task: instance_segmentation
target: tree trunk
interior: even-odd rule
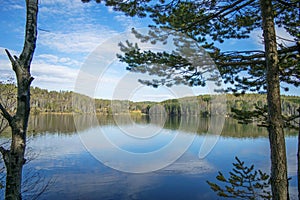
[[[37,22],[38,4],[38,0],[26,0],[26,25],[24,46],[20,57],[14,56],[11,55],[7,49],[6,52],[11,62],[14,71],[16,75],[18,92],[17,90],[17,110],[14,116],[11,116],[9,112],[0,104],[0,109],[4,117],[7,119],[12,131],[12,139],[9,151],[0,146],[0,148],[5,163],[6,171],[6,181],[5,200],[17,200],[22,199],[21,189],[22,183],[22,171],[25,161],[24,157],[26,145],[26,134],[30,109],[30,86],[33,79],[30,73],[30,67],[36,45],[37,33]]]
[[[25,150],[25,140],[19,136],[25,134],[19,134],[13,133],[11,148],[7,155],[7,159],[5,159],[6,173],[7,171],[6,178],[6,182],[5,199],[8,200],[22,199],[21,193],[22,177],[22,173],[23,165],[25,162],[24,156]]]
[[[28,122],[29,113],[30,109],[29,105],[30,99],[30,84],[32,79],[28,71],[19,77],[23,77],[17,82],[21,82],[23,84],[18,84],[18,94],[17,111],[15,116],[11,118],[10,124],[12,131],[12,139],[10,149],[6,151],[4,159],[6,168],[6,181],[5,200],[13,200],[22,199],[21,191],[22,181],[22,170],[25,163],[25,159],[24,157],[26,145],[26,134]]]
[[[297,173],[298,189],[298,199],[300,199],[300,121],[299,119],[298,136],[298,144],[297,159]],[[298,111],[299,117],[300,115],[300,106],[297,111]]]
[[[283,127],[283,123],[281,111],[280,88],[279,73],[278,56],[275,30],[273,12],[272,4],[272,0],[260,0],[261,13],[262,17],[262,24],[265,47],[266,61],[266,68],[267,90],[268,114],[268,129],[271,153],[271,178],[272,196],[274,200],[281,200],[288,199],[288,191],[287,168],[286,150],[284,134]]]

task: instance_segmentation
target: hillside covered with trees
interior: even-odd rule
[[[201,95],[196,97],[187,97],[179,99],[172,99],[160,102],[151,102],[147,101],[143,102],[135,102],[122,100],[93,99],[89,97],[68,91],[50,91],[36,87],[31,87],[31,110],[32,114],[53,113],[72,113],[74,112],[80,114],[94,112],[96,109],[96,113],[107,115],[124,113],[129,110],[130,113],[143,114],[148,114],[151,107],[158,104],[164,107],[166,114],[174,116],[179,115],[195,115],[206,116],[212,114],[219,114],[217,113],[211,113],[211,106],[214,95]],[[267,104],[266,95],[260,94],[248,94],[237,96],[228,93],[226,96],[227,115],[231,115],[231,108],[242,110],[253,110],[257,106],[262,107]],[[300,104],[300,96],[282,96],[282,108],[283,114],[287,116],[296,115]],[[16,89],[13,84],[0,84],[0,93],[2,101],[6,99],[12,99],[13,93]],[[15,110],[11,104],[10,110]],[[153,113],[162,112],[153,110]]]

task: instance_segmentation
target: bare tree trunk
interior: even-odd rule
[[[275,30],[273,12],[272,4],[272,0],[260,0],[260,4],[262,15],[262,24],[265,47],[266,61],[267,91],[268,113],[268,128],[270,145],[271,153],[271,176],[272,196],[274,200],[281,200],[288,199],[288,190],[287,167],[286,150],[284,134],[283,127],[283,121],[281,111],[280,88],[279,73],[278,56]]]
[[[8,50],[5,50],[10,60],[17,79],[17,85],[18,89],[17,94],[17,110],[14,116],[11,116],[4,107],[0,103],[0,109],[4,117],[7,119],[12,131],[12,139],[9,151],[0,146],[0,150],[3,156],[7,172],[6,177],[6,181],[5,200],[13,200],[22,199],[21,189],[22,181],[22,171],[25,161],[24,157],[26,145],[26,135],[30,110],[30,86],[33,79],[30,73],[30,67],[36,45],[37,33],[37,22],[38,4],[38,0],[26,0],[26,21],[25,40],[22,52],[19,58],[10,54]]]
[[[24,140],[19,136],[21,135],[14,135],[12,139],[11,149],[7,153],[5,160],[6,172],[6,182],[5,199],[22,199],[21,193],[22,177],[22,170],[25,159],[24,160],[25,144],[25,140]]]

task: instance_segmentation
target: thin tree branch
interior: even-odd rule
[[[5,51],[10,61],[11,61],[12,67],[16,74],[18,75],[18,72],[16,71],[20,70],[19,60],[17,56],[14,55],[13,57],[7,49],[5,49]]]
[[[9,125],[7,123],[6,125],[2,126],[4,125],[1,126],[0,131],[0,135]]]
[[[16,68],[15,70],[16,67],[15,68],[16,65],[16,60],[17,60],[15,56],[13,57],[7,49],[5,49],[5,51],[12,65],[14,71],[16,71]]]
[[[295,40],[293,40],[285,38],[278,36],[276,36],[277,38],[288,42],[295,42]]]
[[[247,2],[246,3],[239,6],[238,6],[234,8],[232,7],[234,7],[235,6],[242,2],[244,1],[242,1],[238,2],[240,1],[233,3],[235,4],[233,4],[228,7],[233,9],[228,11],[222,14],[222,13],[222,11],[218,14],[217,12],[217,15],[214,15],[216,18],[220,13],[222,18],[223,17],[233,12],[234,11],[236,11],[244,7],[245,7],[250,4],[254,2],[254,0],[251,0]]]
[[[12,64],[15,63],[15,59],[13,57],[7,49],[5,49],[5,51],[8,57]]]
[[[237,55],[229,55],[231,59],[235,59],[240,58],[240,59],[249,60],[257,58],[263,58],[265,57],[265,53],[261,51],[259,51],[263,53],[259,53],[247,56],[245,55],[239,55],[243,53],[246,54],[248,54],[252,52],[250,51],[243,51],[241,52],[237,52],[236,51]],[[293,53],[291,52],[299,51],[299,45],[297,42],[297,45],[296,45],[279,50],[278,49],[278,54]],[[221,55],[223,55],[228,56],[225,54],[229,53],[233,54],[235,52],[229,51],[231,52],[226,52]],[[254,52],[256,51],[251,51]]]
[[[254,0],[250,0],[247,2],[239,6],[238,7],[237,5],[245,1],[243,0],[239,0],[230,5],[226,6],[223,8],[218,12],[207,17],[205,17],[192,23],[186,28],[179,29],[181,30],[186,30],[194,26],[199,23],[206,21],[212,20],[212,19],[221,15],[221,17],[223,17],[234,11],[242,8],[254,2]],[[235,7],[236,5],[237,7]],[[228,10],[229,9],[231,10]]]
[[[37,29],[40,31],[47,32],[51,33],[51,31],[45,29],[39,28]]]
[[[10,151],[6,149],[2,146],[0,146],[0,151],[2,155],[4,161],[6,164],[9,160],[9,153]]]
[[[294,120],[298,118],[300,118],[300,114],[297,115],[289,117],[284,117],[283,115],[284,120],[287,122],[293,121]]]
[[[4,155],[10,150],[5,149],[4,147],[0,146],[0,153],[1,151],[2,155]]]
[[[299,4],[299,2],[292,2],[290,3],[285,0],[275,0],[281,4],[285,5],[283,6],[288,6],[288,7],[292,6],[296,8],[300,8],[300,6],[296,4]]]
[[[264,51],[260,50],[251,50],[247,51],[224,51],[223,54],[246,54],[257,53],[258,54],[259,53],[264,54]]]
[[[3,117],[8,120],[9,124],[12,122],[12,117],[9,113],[3,106],[0,102],[0,109],[2,112]]]
[[[261,64],[264,65],[265,63],[265,61],[263,60],[256,60],[254,61],[245,61],[229,62],[216,62],[217,65],[222,66],[238,66],[253,65]]]

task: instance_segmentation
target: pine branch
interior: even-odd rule
[[[246,50],[244,51],[224,51],[223,53],[224,55],[229,54],[229,55],[232,54],[232,55],[237,54],[245,54],[258,53],[256,54],[261,53],[265,54],[264,53],[264,51],[260,50]]]
[[[263,60],[256,60],[254,61],[244,61],[228,62],[216,62],[217,65],[222,66],[241,66],[256,65],[265,65],[265,61]]]
[[[208,181],[206,181],[214,192],[216,192],[218,196],[229,198],[247,199],[252,200],[261,197],[264,199],[271,199],[271,195],[267,190],[269,187],[269,175],[260,171],[261,170],[255,170],[253,164],[249,167],[245,166],[245,163],[241,161],[236,157],[236,162],[231,164],[233,164],[233,168],[231,172],[229,172],[230,177],[226,178],[222,173],[223,172],[218,172],[216,179],[221,182],[221,185]]]
[[[248,5],[254,2],[254,0],[249,0],[251,1],[247,2],[246,3],[239,6],[238,7],[237,5],[245,1],[243,0],[239,0],[235,2],[234,3],[224,7],[224,8],[214,14],[196,21],[195,22],[190,24],[187,28],[181,29],[182,30],[186,30],[200,23],[211,20],[217,17],[223,17],[227,15]],[[236,5],[237,7],[235,7]]]
[[[221,59],[223,61],[216,61],[216,64],[220,66],[239,66],[258,65],[265,65],[265,53],[261,51],[260,52],[262,53],[256,53],[258,51],[241,51],[239,52],[225,52],[220,55],[217,59]],[[278,54],[280,55],[294,52],[299,51],[299,44],[296,45],[279,50],[278,49]],[[255,54],[249,55],[244,55],[253,53],[255,52]],[[226,60],[231,60],[229,61]]]
[[[276,0],[276,1],[285,6],[291,7],[291,6],[299,9],[300,7],[300,6],[299,2],[295,1],[297,2],[292,2],[290,3],[285,0]]]
[[[238,59],[249,60],[261,58],[265,58],[265,52],[261,51],[239,51],[235,52],[229,51],[231,52],[225,52],[221,54],[221,56],[228,57],[231,59]],[[297,51],[299,51],[299,44],[289,47],[278,50],[278,54],[280,55],[281,54],[291,53]],[[242,54],[249,54],[254,52],[261,52],[251,55],[247,56]],[[237,54],[235,55],[226,55],[228,54]]]
[[[232,9],[224,13],[222,12],[225,12],[221,10],[220,12],[213,16],[215,17],[212,18],[217,17],[221,14],[222,14],[221,17],[224,17],[229,14],[235,11],[237,11],[247,6],[255,1],[256,0],[250,0],[247,2],[239,6],[238,6],[237,5],[241,3],[242,2],[244,2],[244,0],[240,1],[238,1],[234,3],[231,5],[230,5],[226,7],[232,8]],[[235,6],[237,6],[237,7],[235,7]]]

